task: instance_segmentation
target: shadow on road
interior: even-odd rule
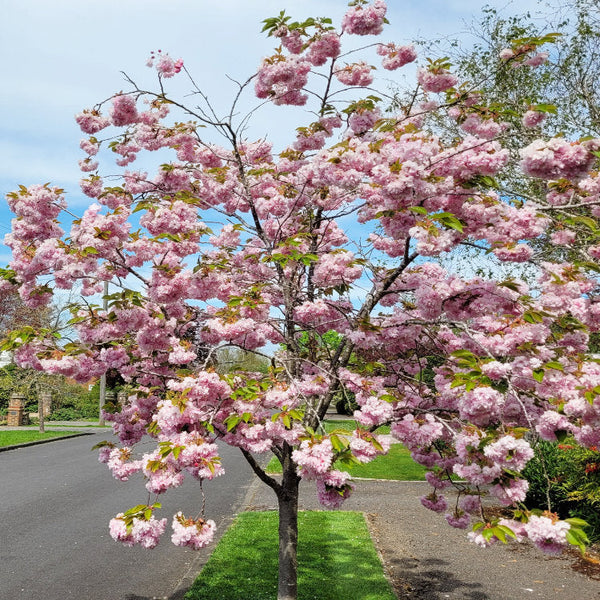
[[[188,590],[184,589],[176,592],[168,597],[166,596],[159,598],[155,596],[152,597],[148,596],[142,596],[134,594],[129,594],[124,597],[124,600],[183,600],[185,595]]]
[[[457,578],[451,571],[451,566],[448,562],[433,558],[421,560],[407,558],[389,561],[394,573],[394,580],[403,582],[403,589],[396,590],[401,600],[443,600],[453,593],[459,592],[462,599],[469,600],[491,600],[487,593],[481,590],[481,585],[477,583],[467,583]]]

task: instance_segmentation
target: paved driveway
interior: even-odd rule
[[[113,541],[108,534],[108,521],[118,512],[147,501],[147,495],[139,476],[124,484],[116,481],[105,466],[97,462],[97,452],[90,450],[92,446],[111,435],[105,432],[0,453],[0,600],[141,600],[181,597],[182,585],[194,575],[198,560],[198,553],[173,546],[166,531],[162,543],[155,549],[127,548]],[[253,475],[238,450],[227,447],[221,450],[227,475],[205,484],[207,515],[224,526],[232,514],[240,505]],[[162,498],[164,516],[168,517],[180,509],[191,516],[198,512],[201,500],[197,484],[191,480]]]

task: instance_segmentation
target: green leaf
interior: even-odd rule
[[[596,232],[598,231],[597,222],[593,219],[591,217],[583,216],[575,216],[577,217],[573,217],[573,221],[586,225],[591,231]]]
[[[593,271],[597,273],[600,273],[600,265],[597,264],[592,262],[579,262],[579,261],[574,263],[575,265],[584,269],[592,270]]]
[[[517,285],[514,281],[508,280],[506,280],[496,284],[500,287],[505,287],[513,291],[518,292],[520,291],[518,284]]]
[[[296,420],[302,420],[304,416],[303,412],[297,409],[293,409],[288,412],[291,418],[292,418]]]
[[[481,185],[492,188],[496,189],[500,188],[498,183],[493,177],[489,176],[479,176],[478,181]]]
[[[342,452],[349,447],[349,442],[345,437],[341,437],[335,434],[330,434],[329,438],[335,451],[338,452]]]
[[[126,516],[138,514],[145,510],[148,506],[144,504],[139,504],[141,505],[136,505],[135,507],[131,508],[124,512],[124,515],[128,515]]]
[[[227,428],[227,431],[230,432],[241,422],[242,418],[238,415],[230,415],[230,416],[226,418],[224,422]]]
[[[586,544],[590,542],[584,532],[579,529],[574,529],[572,528],[567,531],[566,535],[566,539],[569,544],[579,547],[583,556],[584,555]]]
[[[538,112],[557,114],[557,109],[555,105],[551,104],[545,104],[541,103],[543,104],[538,104],[533,106],[532,109]]]
[[[574,518],[569,518],[565,519],[565,522],[569,523],[570,525],[575,527],[578,528],[584,527],[588,527],[590,525],[584,520],[579,518],[573,517]]]
[[[461,234],[464,230],[464,224],[456,217],[450,213],[440,213],[432,215],[431,214],[431,218],[438,221],[446,227],[452,229],[459,231]]]
[[[497,525],[496,528],[497,530],[501,530],[506,536],[511,537],[514,539],[518,539],[515,533],[510,527],[503,525]]]
[[[533,370],[533,377],[535,381],[540,382],[543,380],[545,371],[541,368]]]
[[[103,447],[107,447],[114,448],[115,444],[112,442],[106,440],[101,442],[100,442],[92,447],[91,449],[92,451]]]
[[[383,394],[378,398],[381,400],[389,403],[393,403],[397,401],[398,399],[394,396],[390,394]]]
[[[428,213],[427,209],[421,206],[413,206],[408,209],[410,211],[418,214],[427,215]]]
[[[506,533],[499,527],[494,527],[490,529],[490,530],[494,536],[502,542],[505,543],[507,542],[506,537]]]
[[[458,358],[469,359],[475,363],[476,359],[475,355],[471,352],[467,350],[458,350],[451,353],[451,356]]]
[[[523,314],[523,320],[531,324],[534,324],[543,322],[543,316],[541,312],[529,310]]]

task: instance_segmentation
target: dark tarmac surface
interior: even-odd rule
[[[198,486],[192,480],[161,498],[163,506],[160,516],[168,517],[167,529],[159,546],[153,550],[126,547],[113,541],[108,532],[108,521],[118,513],[148,500],[148,495],[139,476],[123,484],[115,480],[105,465],[98,463],[96,451],[90,451],[93,445],[111,436],[110,431],[97,431],[93,434],[6,451],[0,454],[0,600],[143,600],[160,599],[179,600],[196,575],[204,558],[197,552],[172,546],[169,533],[172,516],[179,509],[191,516],[198,514],[202,499]],[[221,531],[225,530],[233,513],[240,508],[245,491],[252,479],[250,468],[241,460],[237,449],[227,447],[222,450],[223,463],[229,474],[205,484],[207,517],[214,519]]]

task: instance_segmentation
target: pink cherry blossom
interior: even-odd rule
[[[83,112],[76,115],[75,119],[81,129],[84,133],[92,135],[97,133],[110,125],[110,121],[106,118],[101,116],[99,112],[95,110],[84,110]]]
[[[528,110],[523,116],[522,120],[523,126],[530,128],[534,128],[539,126],[547,119],[547,114],[543,112],[532,110]]]
[[[167,519],[156,520],[153,515],[148,520],[136,518],[133,519],[132,527],[128,528],[125,521],[123,513],[119,513],[115,518],[110,521],[110,535],[115,541],[119,541],[128,546],[133,546],[138,544],[148,549],[154,548],[158,543],[160,538],[166,527]]]
[[[426,508],[435,512],[441,513],[446,511],[448,507],[447,501],[444,496],[440,495],[433,494],[429,496],[424,496],[420,498],[421,504]]]
[[[183,63],[158,50],[148,62],[159,74],[151,91],[133,85],[75,117],[84,132],[81,188],[94,202],[68,209],[63,191],[50,185],[22,187],[6,196],[15,218],[5,242],[13,253],[8,268],[0,270],[0,290],[17,291],[27,307],[49,306],[58,290],[78,291],[68,326],[26,327],[9,335],[6,342],[18,364],[84,382],[117,371],[127,388],[102,414],[113,427],[115,441],[101,448],[99,458],[118,480],[143,479],[146,494],[165,494],[189,477],[206,487],[226,472],[219,456],[222,443],[237,448],[261,479],[283,498],[279,511],[292,523],[300,482],[315,481],[317,497],[328,508],[338,508],[354,489],[348,473],[337,469],[349,459],[365,463],[388,451],[391,439],[376,432],[384,424],[428,470],[424,505],[442,514],[453,528],[486,518],[487,496],[509,507],[524,501],[528,482],[519,476],[533,455],[527,430],[550,442],[569,434],[580,447],[600,444],[599,364],[589,358],[590,335],[600,331],[599,281],[591,263],[600,256],[591,221],[600,217],[599,140],[533,139],[517,158],[507,140],[510,131],[485,93],[461,86],[445,60],[427,60],[417,74],[416,98],[385,111],[378,95],[377,71],[361,47],[345,67],[347,34],[376,35],[385,24],[385,2],[359,0],[344,14],[341,31],[324,19],[297,23],[281,13],[266,29],[279,45],[249,80],[265,112],[284,104],[291,137],[274,147],[269,131],[257,139],[238,102],[214,109],[188,107],[169,79],[184,70]],[[111,536],[127,544],[155,547],[167,521],[153,517],[154,506],[139,505],[111,520]],[[565,545],[568,527],[554,516],[534,516],[526,523],[503,520],[517,535],[553,553]],[[195,550],[211,543],[216,524],[203,516],[190,518],[175,508],[172,542]],[[414,47],[375,42],[386,74],[416,59]],[[343,400],[354,407],[355,430],[330,433],[323,422],[333,405]],[[515,66],[535,65],[543,58],[529,45],[501,52]],[[526,200],[509,195],[502,186],[514,173],[530,191]],[[277,456],[284,472],[282,481],[263,472],[267,452]],[[469,535],[483,547],[499,540],[487,535],[492,521]],[[542,113],[533,104],[522,118],[526,126],[539,126]],[[453,136],[440,135],[438,123],[451,124]],[[560,248],[541,259],[548,240]],[[471,263],[454,261],[467,247]],[[455,502],[439,494],[457,487]],[[94,136],[108,126],[116,128],[100,138]]]
[[[588,142],[569,142],[562,138],[553,138],[547,142],[540,140],[535,141],[521,151],[521,165],[525,173],[533,177],[538,177],[544,179],[558,179],[562,177],[570,179],[578,179],[584,177],[590,169],[596,158],[591,152],[598,144],[597,140],[592,140]]]
[[[539,548],[544,552],[548,554],[557,554],[561,553],[566,544],[566,535],[570,528],[569,524],[563,521],[554,521],[550,518],[545,516],[534,516],[530,517],[528,521],[523,527],[523,529],[529,539]]]
[[[163,53],[160,49],[156,53],[152,52],[146,64],[149,67],[155,67],[160,76],[166,78],[170,78],[179,73],[183,67],[183,59],[178,59],[176,60],[172,59],[168,53]]]
[[[383,57],[382,60],[382,66],[388,70],[395,70],[403,66],[416,60],[417,56],[415,48],[411,45],[397,46],[393,43],[381,44],[377,46],[377,54]]]
[[[374,0],[374,3],[364,6],[360,5],[354,6],[344,15],[342,22],[342,29],[345,33],[359,35],[376,35],[382,32],[387,6],[383,0]]]
[[[341,44],[339,36],[336,32],[328,31],[311,42],[305,57],[314,65],[319,66],[324,65],[329,58],[336,58],[340,53]]]
[[[458,81],[456,77],[446,69],[437,69],[433,71],[423,68],[418,70],[417,75],[418,81],[424,90],[428,92],[440,93],[454,87]]]
[[[112,106],[110,111],[110,115],[113,125],[118,126],[125,126],[136,122],[138,118],[138,114],[135,99],[132,95],[118,95],[112,98]]]
[[[216,525],[214,521],[210,520],[205,521],[201,519],[194,520],[186,517],[179,511],[173,518],[172,526],[173,532],[171,539],[174,545],[184,547],[188,547],[197,550],[208,545],[212,541],[216,529]]]
[[[335,75],[340,82],[346,85],[353,86],[368,86],[373,82],[372,67],[364,62],[363,62],[346,65],[346,66],[335,71]]]

